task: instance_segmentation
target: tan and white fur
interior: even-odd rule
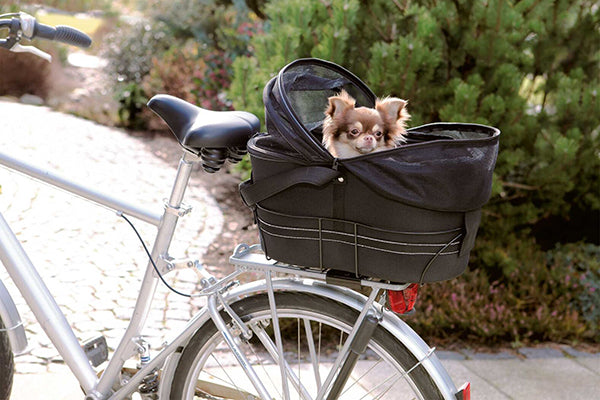
[[[323,144],[332,155],[337,158],[348,158],[394,148],[404,141],[406,121],[411,117],[406,108],[407,101],[393,97],[377,99],[375,108],[355,107],[356,100],[343,90],[339,95],[330,97],[323,124]]]

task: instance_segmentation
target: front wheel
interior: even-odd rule
[[[286,385],[292,399],[315,399],[334,362],[337,352],[342,346],[358,316],[356,310],[327,298],[305,293],[289,292],[276,292],[275,297],[280,328],[281,327],[288,379]],[[361,356],[344,388],[340,392],[339,399],[442,399],[442,395],[425,369],[405,346],[379,324],[368,344],[367,351]],[[260,398],[232,355],[212,321],[207,321],[194,335],[183,351],[175,371],[171,387],[171,399],[202,399],[211,398],[244,399]],[[231,305],[234,311],[255,332],[251,340],[243,340],[238,334],[238,343],[272,397],[278,399],[287,399],[279,368],[276,362],[277,356],[272,356],[275,344],[268,298],[265,293],[239,300]],[[230,318],[222,312],[223,319],[229,324]]]
[[[0,319],[0,400],[9,400],[12,387],[14,368],[14,364],[13,355],[6,329],[1,318]]]

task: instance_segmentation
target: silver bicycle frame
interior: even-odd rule
[[[97,398],[106,398],[111,392],[114,381],[119,375],[125,361],[135,355],[137,349],[134,339],[139,337],[150,310],[152,301],[159,279],[150,262],[148,263],[130,323],[122,339],[102,376],[98,379],[68,322],[16,237],[0,212],[0,259],[31,310],[65,362],[81,385],[84,392]],[[58,175],[16,159],[0,151],[0,164],[7,167],[72,193],[120,213],[132,216],[159,227],[151,254],[153,259],[159,268],[163,267],[168,256],[168,251],[181,211],[182,200],[191,174],[194,163],[198,161],[198,157],[186,151],[180,161],[172,191],[162,216],[129,203],[107,195]]]

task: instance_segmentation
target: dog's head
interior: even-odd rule
[[[355,107],[355,99],[343,90],[339,95],[330,97],[328,107],[325,112],[326,117],[323,126],[323,143],[335,157],[350,157],[396,147],[396,143],[402,143],[405,132],[405,122],[410,118],[406,108],[406,101],[390,97],[376,101],[376,108]]]

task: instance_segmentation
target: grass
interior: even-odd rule
[[[103,19],[84,15],[73,15],[53,13],[43,12],[39,11],[36,15],[36,19],[41,23],[53,26],[60,25],[66,25],[77,29],[89,35],[93,35],[103,23]]]

